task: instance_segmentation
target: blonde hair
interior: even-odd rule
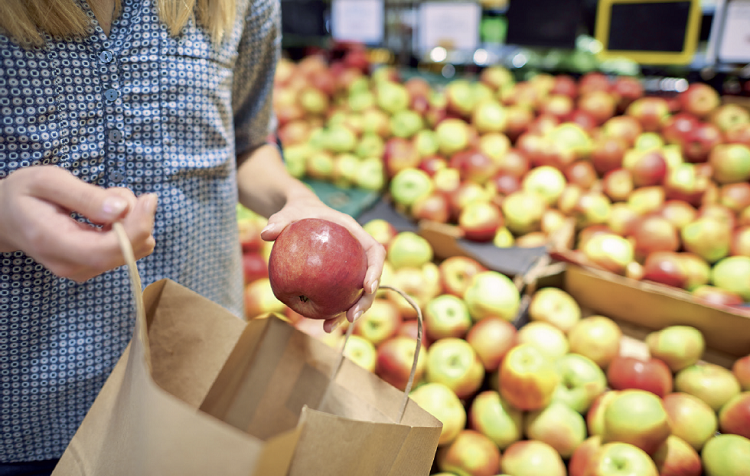
[[[23,45],[43,46],[44,42],[43,32],[59,38],[84,37],[91,20],[74,0],[0,0],[0,31]],[[228,33],[234,21],[236,12],[236,0],[156,0],[157,9],[161,20],[165,23],[172,36],[177,36],[190,19],[195,17],[197,23],[209,33],[214,43],[220,43],[224,35]],[[115,16],[120,12],[121,0],[115,0]]]

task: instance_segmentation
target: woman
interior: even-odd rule
[[[346,313],[351,322],[371,305],[382,269],[385,250],[349,217],[325,206],[307,187],[287,174],[277,148],[264,142],[273,127],[271,101],[274,68],[280,53],[279,0],[187,0],[1,0],[0,5],[0,287],[0,474],[48,474],[66,447],[131,336],[134,312],[127,277],[117,242],[108,225],[120,219],[134,247],[143,285],[169,277],[242,316],[242,285],[235,208],[237,201],[270,219],[261,236],[271,242],[288,223],[306,217],[322,217],[346,226],[360,241],[369,255],[364,297]]]

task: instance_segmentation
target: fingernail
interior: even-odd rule
[[[351,321],[352,323],[355,322],[362,316],[363,312],[360,310],[359,310],[354,313],[353,320]]]
[[[271,224],[267,224],[263,229],[261,232],[261,234],[272,231],[275,229],[275,225]]]
[[[336,320],[331,326],[328,332],[330,333],[334,331],[337,327],[338,328],[342,321],[340,320]]]
[[[378,289],[379,285],[379,282],[376,280],[370,287],[370,294],[374,294]]]
[[[102,211],[109,215],[113,215],[118,216],[125,210],[127,206],[127,202],[123,199],[119,197],[107,197],[104,201],[102,205]]]

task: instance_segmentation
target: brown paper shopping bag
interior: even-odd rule
[[[56,467],[53,476],[151,475],[292,476],[427,475],[430,471],[442,424],[401,392],[342,356],[340,352],[297,330],[274,316],[246,323],[214,303],[167,279],[148,286],[142,296],[137,270],[122,229],[116,225],[127,258],[138,314],[133,338]]]

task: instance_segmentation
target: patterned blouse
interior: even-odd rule
[[[67,169],[85,181],[105,187],[126,186],[137,195],[153,191],[160,197],[155,222],[156,251],[137,263],[144,286],[167,277],[242,315],[242,279],[236,221],[236,155],[264,143],[271,126],[270,100],[274,68],[280,49],[280,9],[277,0],[238,0],[237,24],[220,47],[213,47],[209,37],[191,21],[179,37],[171,37],[156,13],[155,0],[126,0],[107,37],[84,2],[80,1],[93,21],[89,37],[74,42],[49,39],[45,48],[23,49],[0,34],[0,180],[18,168],[50,163]],[[22,252],[0,253],[0,462],[30,461],[59,458],[130,339],[135,311],[126,270],[122,267],[80,284],[55,276]]]

